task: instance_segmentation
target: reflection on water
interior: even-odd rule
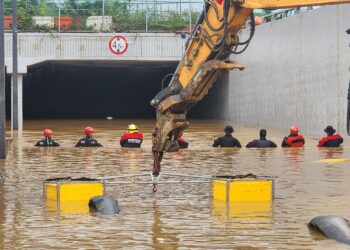
[[[248,227],[252,227],[252,229],[258,228],[271,228],[272,218],[272,209],[270,201],[266,202],[233,202],[229,203],[221,201],[217,201],[213,200],[212,203],[212,213],[214,217],[216,217],[218,223],[223,223],[223,225],[229,222],[236,223],[236,227],[241,227],[239,228],[245,229]]]
[[[347,247],[330,240],[316,241],[306,225],[315,216],[332,214],[350,218],[349,205],[350,175],[349,162],[336,161],[318,162],[322,159],[350,159],[349,145],[347,141],[341,149],[320,149],[316,147],[318,139],[306,137],[306,148],[274,149],[220,149],[211,147],[213,140],[222,134],[224,122],[214,122],[194,121],[184,135],[190,144],[189,149],[164,155],[163,170],[169,172],[199,175],[231,175],[253,173],[257,175],[278,176],[275,185],[275,199],[270,206],[266,204],[242,204],[229,208],[212,203],[210,196],[210,185],[206,183],[159,185],[157,194],[153,194],[151,185],[123,185],[107,187],[107,193],[118,200],[121,210],[119,215],[110,217],[78,211],[75,206],[69,206],[60,213],[43,200],[43,180],[47,178],[66,177],[97,177],[151,172],[152,163],[151,152],[151,130],[154,121],[85,121],[50,121],[26,121],[23,137],[15,136],[7,160],[0,160],[0,168],[7,179],[0,187],[0,244],[5,249],[116,249],[120,248],[153,249],[190,249],[194,248],[207,249],[342,249]],[[120,149],[119,138],[129,124],[135,122],[144,134],[145,139],[141,149]],[[82,129],[88,125],[93,126],[96,132],[94,136],[105,146],[101,148],[74,148],[75,144],[82,135]],[[58,148],[37,148],[32,145],[42,137],[42,130],[48,127],[54,130],[54,137],[62,146]],[[259,128],[249,127],[235,124],[235,135],[243,145],[255,138]],[[276,130],[268,130],[269,138],[279,144],[285,135]]]

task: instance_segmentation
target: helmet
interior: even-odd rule
[[[91,127],[87,127],[84,129],[84,133],[87,135],[92,134],[94,131],[95,130]]]
[[[337,131],[331,126],[327,126],[324,130],[324,132],[326,132],[328,134],[333,134]]]
[[[291,126],[290,129],[290,133],[293,134],[298,134],[298,130],[299,130],[297,126],[293,125],[295,126]]]
[[[229,125],[228,125],[224,128],[224,132],[227,133],[233,133],[234,131],[233,127]]]
[[[137,133],[138,131],[138,129],[136,125],[135,124],[131,124],[129,125],[128,126],[128,131],[132,133]]]
[[[264,19],[263,18],[259,16],[255,16],[254,19],[255,24],[256,26],[261,25],[264,21]]]
[[[260,137],[266,137],[267,133],[266,129],[260,129],[259,133],[260,135]]]
[[[46,129],[43,131],[43,135],[46,137],[50,137],[53,133],[52,130],[48,129]]]

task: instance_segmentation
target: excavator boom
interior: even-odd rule
[[[275,0],[259,0],[261,1],[253,0],[244,0],[243,4],[242,2],[242,7],[254,9],[273,9],[290,8],[294,8],[308,6],[330,5],[341,4],[345,4],[350,2],[346,0],[281,0],[283,1]]]
[[[179,148],[177,143],[177,139],[181,131],[186,129],[189,125],[186,119],[187,112],[195,105],[200,102],[223,72],[235,69],[243,70],[245,67],[236,62],[228,60],[230,55],[243,53],[248,46],[254,34],[255,28],[255,22],[253,13],[253,9],[258,8],[265,8],[272,9],[319,5],[339,4],[350,3],[350,0],[205,0],[204,8],[186,45],[186,49],[180,62],[167,87],[161,90],[154,98],[151,102],[151,105],[156,108],[157,118],[156,125],[153,131],[152,143],[153,143],[152,149],[154,158],[153,175],[158,176],[160,172],[160,163],[162,159],[164,151],[177,151]],[[239,36],[239,31],[246,26],[248,18],[250,21],[248,23],[250,31],[250,36],[243,41]]]

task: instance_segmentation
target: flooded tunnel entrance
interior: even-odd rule
[[[24,119],[68,119],[91,118],[103,118],[110,116],[117,118],[155,118],[155,113],[154,108],[150,106],[149,102],[161,88],[161,81],[164,76],[174,72],[178,63],[177,61],[165,62],[133,61],[76,61],[74,62],[62,61],[57,62],[51,61],[28,67],[28,73],[24,81],[23,87]]]

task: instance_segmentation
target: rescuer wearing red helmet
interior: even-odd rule
[[[327,133],[327,136],[322,138],[319,142],[318,147],[337,147],[341,145],[342,142],[343,144],[343,139],[340,134],[335,134],[336,130],[331,126],[327,126],[324,130],[325,133]]]
[[[91,127],[86,127],[84,130],[85,137],[79,140],[75,147],[100,147],[102,146],[98,141],[93,138],[92,139],[92,135],[94,131],[95,130]]]
[[[44,147],[51,147],[60,146],[56,141],[51,138],[53,133],[53,131],[49,129],[45,129],[43,132],[43,134],[45,138],[39,141],[35,144],[35,146]]]
[[[299,133],[299,129],[296,125],[290,127],[290,135],[289,135],[285,137],[284,138],[282,142],[282,147],[300,147],[304,146],[305,142],[304,138],[301,134],[297,134]]]
[[[143,142],[143,135],[140,131],[139,133],[137,126],[134,124],[130,124],[128,127],[128,131],[121,136],[120,141],[120,145],[123,147],[134,148],[138,148],[140,147],[142,142]]]

